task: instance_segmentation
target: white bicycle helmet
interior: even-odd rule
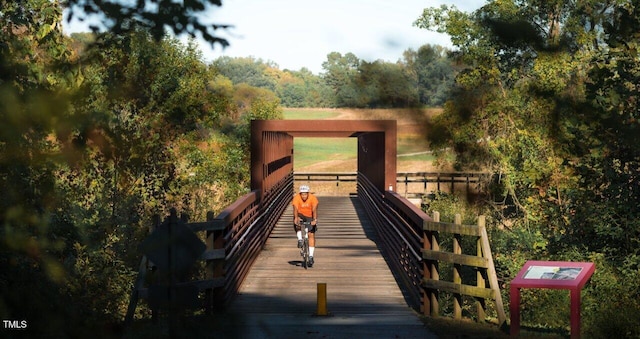
[[[302,193],[309,193],[310,191],[310,190],[309,186],[305,185],[301,185],[299,189],[299,192]]]

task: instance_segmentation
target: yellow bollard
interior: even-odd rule
[[[326,290],[327,284],[325,283],[317,283],[317,308],[316,315],[320,316],[324,316],[328,315],[327,308],[327,297]]]

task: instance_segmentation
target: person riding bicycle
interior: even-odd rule
[[[314,262],[313,255],[314,257],[315,243],[315,233],[317,229],[317,209],[319,202],[315,195],[311,193],[308,185],[301,185],[299,189],[299,194],[295,195],[292,202],[294,219],[294,228],[298,241],[298,248],[302,248],[302,242],[301,221],[311,221],[311,227],[309,230],[309,264],[312,266]]]

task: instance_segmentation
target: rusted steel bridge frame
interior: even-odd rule
[[[374,186],[382,192],[386,190],[395,190],[396,182],[397,134],[397,124],[395,120],[253,120],[251,124],[251,189],[259,191],[262,195],[288,174],[293,172],[293,137],[356,137],[358,152],[357,171],[368,178]]]

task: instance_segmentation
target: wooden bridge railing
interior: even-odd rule
[[[210,212],[205,222],[186,223],[186,216],[178,220],[175,211],[161,224],[159,216],[151,229],[150,237],[158,237],[155,233],[158,225],[163,225],[163,230],[168,227],[169,239],[173,239],[170,230],[185,227],[193,233],[205,232],[204,250],[198,259],[205,261],[205,278],[192,281],[172,282],[168,289],[168,296],[182,294],[178,289],[193,287],[188,291],[195,291],[198,301],[189,303],[198,308],[202,307],[209,310],[223,308],[229,304],[238,291],[242,283],[278,220],[290,202],[293,191],[293,177],[290,173],[264,193],[264,197],[260,197],[259,191],[255,190],[241,197],[215,217]],[[151,304],[155,304],[150,298],[149,291],[158,285],[150,278],[158,268],[145,254],[140,263],[138,276],[133,289],[127,314],[124,323],[129,324],[133,319],[138,300],[145,299]],[[161,247],[161,250],[181,254],[166,245],[175,240],[162,239],[151,247]],[[184,304],[179,297],[175,300],[167,299],[165,304]],[[198,247],[197,239],[193,240],[187,236],[192,246]],[[177,241],[183,243],[184,238]],[[166,285],[165,281],[160,283]]]
[[[487,299],[494,301],[498,320],[500,325],[504,323],[506,319],[499,286],[486,230],[484,216],[479,216],[477,225],[462,225],[460,214],[455,216],[455,223],[445,223],[439,222],[439,212],[434,212],[434,217],[432,221],[425,221],[423,237],[424,247],[422,251],[424,260],[424,279],[422,283],[424,287],[423,308],[425,316],[439,316],[440,305],[439,299],[441,291],[449,293],[453,296],[453,315],[455,319],[462,319],[463,296],[469,296],[475,299],[478,321],[484,321],[487,313],[486,304]],[[440,263],[452,264],[451,281],[442,280]],[[445,234],[451,234],[451,249],[448,251],[441,247],[440,236]],[[463,236],[469,238],[474,244],[474,248],[463,251]],[[462,273],[464,268],[470,268],[474,276]]]
[[[238,200],[218,215],[216,222],[223,231],[225,254],[224,272],[225,284],[218,304],[227,305],[237,293],[252,265],[262,249],[275,225],[290,201],[293,190],[293,175],[288,175],[264,193],[264,197],[259,197],[258,191],[253,191]]]
[[[478,321],[486,316],[485,299],[495,300],[499,323],[505,322],[505,316],[484,222],[484,218],[480,216],[478,225],[462,225],[457,219],[455,224],[439,223],[439,216],[436,212],[433,219],[398,193],[390,191],[381,192],[364,175],[357,173],[357,193],[377,232],[379,245],[401,287],[410,306],[429,316],[439,316],[439,292],[452,293],[454,301],[454,317],[460,318],[463,295],[477,298]],[[194,233],[205,232],[205,248],[199,259],[206,261],[205,278],[189,282],[180,282],[171,286],[195,286],[198,292],[204,292],[201,305],[208,309],[219,308],[228,305],[236,294],[276,224],[290,202],[293,193],[294,173],[284,175],[260,196],[259,191],[252,191],[239,199],[214,218],[211,212],[205,222],[187,223],[185,218],[181,223]],[[141,261],[139,274],[133,292],[126,322],[131,322],[139,298],[149,298],[148,274],[154,269],[146,255]],[[463,254],[461,236],[472,236],[476,242],[475,254]],[[440,234],[453,234],[453,247],[450,253],[440,248]],[[440,263],[453,264],[452,281],[441,280]],[[474,283],[463,282],[462,266],[473,268],[476,274]],[[166,221],[171,225],[179,222],[173,213]]]
[[[384,249],[383,253],[406,294],[408,304],[428,316],[439,316],[439,302],[440,292],[452,293],[454,302],[454,316],[457,320],[462,318],[463,295],[474,297],[477,305],[477,320],[482,321],[487,317],[486,300],[493,300],[500,325],[506,320],[500,291],[484,222],[484,216],[480,216],[478,225],[462,225],[460,215],[454,224],[439,222],[439,213],[435,212],[433,219],[396,192],[379,192],[364,176],[358,176],[358,195],[375,227],[378,235],[379,243]],[[452,281],[442,280],[439,272],[441,262],[452,265]],[[475,246],[473,254],[463,253],[462,244],[462,236],[473,237]],[[452,250],[448,252],[440,247],[440,234],[452,234]],[[463,266],[471,268],[475,274],[475,282],[463,281]]]
[[[393,272],[400,284],[409,305],[418,311],[421,305],[422,259],[421,253],[422,241],[422,226],[424,222],[430,219],[426,214],[406,199],[395,192],[382,192],[373,186],[367,178],[362,175],[358,175],[358,195],[375,227],[378,236],[379,244],[384,250],[383,252]]]

